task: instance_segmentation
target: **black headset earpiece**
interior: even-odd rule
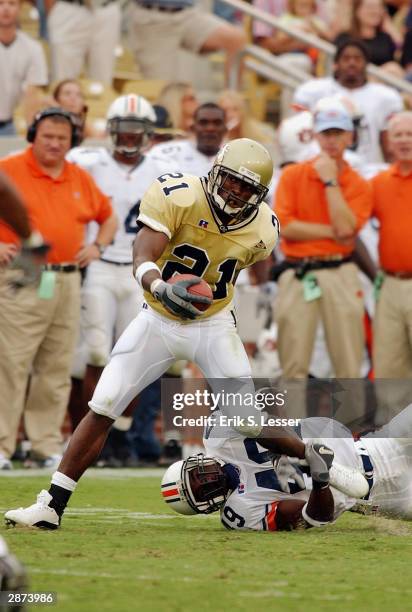
[[[72,132],[71,137],[71,147],[77,146],[78,140],[76,131],[76,127],[72,117],[70,113],[59,107],[50,107],[36,114],[32,123],[28,128],[26,138],[29,143],[33,143],[35,139],[38,126],[41,121],[49,117],[58,116],[63,117],[69,121],[71,128]]]

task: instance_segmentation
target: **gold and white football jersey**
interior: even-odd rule
[[[167,235],[169,242],[161,257],[156,262],[160,269],[164,280],[168,280],[175,274],[191,274],[201,277],[213,288],[213,303],[199,319],[214,315],[232,302],[234,282],[240,270],[268,257],[276,244],[279,234],[279,224],[277,218],[264,202],[250,217],[233,225],[225,226],[219,218],[207,192],[206,179],[178,173],[169,173],[161,176],[154,182],[141,201],[138,223]],[[172,319],[177,319],[159,302],[148,292],[144,292],[147,303],[156,311]]]

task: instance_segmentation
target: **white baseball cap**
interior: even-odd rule
[[[354,127],[352,119],[348,112],[341,106],[336,106],[336,108],[329,108],[317,111],[314,115],[314,132],[319,133],[331,129],[339,129],[343,131],[353,131]]]

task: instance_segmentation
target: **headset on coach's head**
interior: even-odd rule
[[[33,143],[35,139],[38,126],[41,121],[49,117],[58,116],[65,118],[70,124],[72,132],[71,135],[71,147],[78,146],[79,142],[78,138],[77,127],[74,121],[71,113],[59,107],[50,107],[36,114],[32,123],[28,128],[26,138],[29,143]]]

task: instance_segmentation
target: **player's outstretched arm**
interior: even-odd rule
[[[316,527],[323,527],[333,520],[334,506],[334,502],[332,494],[328,485],[321,488],[314,488],[311,492],[308,502],[306,503],[300,500],[284,500],[280,502],[277,509],[276,521],[278,531],[285,530],[292,530],[301,527],[307,528]]]
[[[29,238],[31,231],[29,217],[25,206],[21,198],[10,180],[2,173],[0,173],[0,218],[6,222],[21,238],[25,239]]]
[[[166,247],[169,239],[164,233],[154,230],[144,225],[137,235],[133,245],[133,273],[135,277],[141,285],[146,291],[150,291],[150,287],[154,280],[161,279],[161,272],[154,263],[159,259]],[[153,264],[152,268],[151,266],[144,264]],[[145,272],[145,266],[147,269]]]
[[[279,503],[276,519],[277,526],[279,530],[288,530],[296,528],[303,524],[306,528],[313,527],[321,527],[333,520],[334,508],[334,501],[329,486],[330,477],[329,472],[333,462],[334,454],[333,450],[326,446],[321,444],[311,444],[309,443],[305,445],[305,458],[311,466],[312,486],[312,490],[309,499],[306,503],[296,500],[285,500]]]

